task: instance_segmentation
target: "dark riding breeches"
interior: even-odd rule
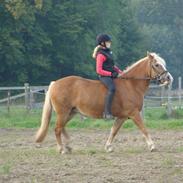
[[[115,85],[112,78],[108,76],[99,76],[99,80],[106,86],[108,90],[107,94],[105,98],[105,106],[104,110],[105,114],[111,114],[111,110],[112,102],[115,91]]]

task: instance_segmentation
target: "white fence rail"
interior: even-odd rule
[[[25,93],[22,93],[14,96],[10,96],[10,94],[8,94],[8,97],[0,100],[0,103],[8,102],[8,101],[22,97],[26,96],[25,95]],[[8,93],[10,93],[9,91]]]

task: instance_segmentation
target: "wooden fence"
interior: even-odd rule
[[[4,91],[5,92],[7,93],[6,97],[2,99],[0,99],[0,104],[4,105],[8,105],[7,106],[8,111],[10,111],[11,101],[14,100],[24,97],[24,103],[21,104],[22,107],[23,105],[26,109],[28,111],[32,109],[34,105],[34,94],[37,93],[42,94],[40,95],[45,95],[46,91],[47,93],[48,86],[30,86],[29,83],[25,83],[24,86],[20,87],[0,87],[0,92]],[[11,93],[13,91],[18,91],[22,92],[18,94],[12,96]]]
[[[44,96],[47,91],[48,87],[49,86],[30,86],[29,83],[25,83],[24,86],[20,87],[0,87],[0,92],[5,92],[7,96],[1,99],[0,100],[0,106],[7,106],[8,113],[9,111],[10,113],[10,108],[12,105],[12,101],[19,100],[17,99],[22,98],[22,101],[21,106],[22,106],[28,111],[35,108],[41,108],[43,104],[44,100]],[[179,85],[178,89],[174,90],[173,91],[170,85],[168,88],[162,87],[160,87],[156,85],[150,85],[150,89],[149,90],[145,96],[144,101],[144,106],[142,112],[143,115],[144,113],[145,108],[160,107],[166,107],[168,117],[169,116],[171,116],[173,107],[174,108],[183,108],[182,98],[183,94],[183,92],[181,84],[182,82],[181,77],[179,77],[178,80]],[[13,91],[17,91],[22,92],[15,95],[12,95]],[[39,95],[39,100],[36,99],[36,95]]]

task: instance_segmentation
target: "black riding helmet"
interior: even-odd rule
[[[111,41],[111,37],[109,35],[105,34],[99,34],[96,39],[98,45],[101,45],[101,43],[109,41]]]

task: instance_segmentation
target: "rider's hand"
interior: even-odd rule
[[[112,73],[112,78],[117,78],[119,74],[117,74],[119,73],[115,71],[113,72]]]

